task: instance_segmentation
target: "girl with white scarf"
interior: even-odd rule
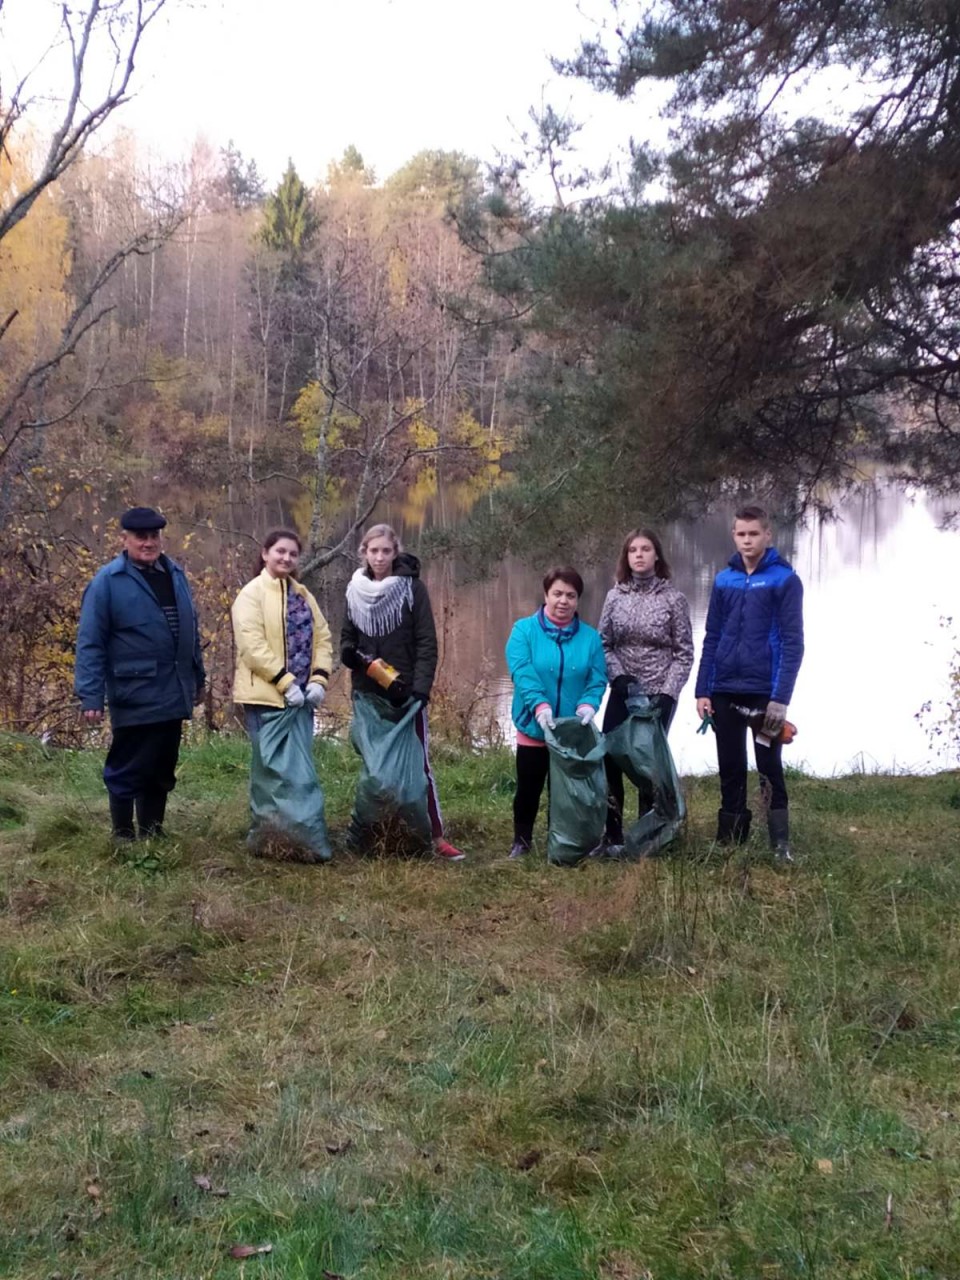
[[[370,659],[379,659],[395,668],[400,675],[385,695],[401,705],[413,697],[420,704],[415,724],[422,747],[434,848],[438,856],[448,861],[461,861],[465,855],[445,839],[435,782],[429,762],[429,737],[426,711],[436,672],[438,653],[435,624],[426,586],[420,578],[420,565],[417,557],[403,552],[395,530],[387,524],[376,524],[366,531],[358,549],[362,564],[353,575],[347,587],[345,619],[341,634],[341,662],[351,670],[353,692],[383,694],[385,690],[366,673]]]

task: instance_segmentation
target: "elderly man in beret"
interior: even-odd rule
[[[173,789],[183,721],[191,717],[193,706],[203,700],[205,681],[197,616],[183,569],[162,552],[161,531],[168,522],[153,508],[134,507],[121,516],[122,553],[98,571],[85,590],[82,600],[76,650],[75,688],[86,723],[100,724],[106,703],[110,712],[112,740],[102,775],[108,792],[114,838],[134,840],[134,809],[141,838],[161,835],[168,793]]]

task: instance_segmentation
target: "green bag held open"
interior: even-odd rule
[[[633,784],[653,793],[653,804],[626,833],[624,857],[641,858],[659,853],[676,838],[685,819],[686,809],[676,769],[657,706],[643,694],[632,694],[627,698],[628,718],[605,736],[607,754]]]
[[[324,798],[313,759],[313,714],[309,705],[299,708],[263,709],[259,733],[253,743],[250,779],[250,801],[252,820],[248,843],[255,848],[265,844],[274,833],[302,847],[312,861],[328,861],[332,854],[325,819]]]
[[[350,843],[358,846],[376,829],[400,824],[416,843],[431,847],[432,833],[427,801],[427,779],[424,763],[424,751],[414,725],[420,704],[414,699],[399,707],[378,695],[355,693],[353,699],[353,716],[350,729],[350,740],[362,763],[350,827]]]
[[[550,790],[547,856],[549,862],[560,865],[575,866],[598,844],[603,834],[607,807],[607,786],[604,765],[605,746],[603,738],[593,723],[584,726],[576,716],[557,719],[555,728],[545,730],[549,761]]]

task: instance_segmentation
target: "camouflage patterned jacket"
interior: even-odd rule
[[[637,681],[646,695],[664,693],[677,700],[693,666],[694,651],[688,601],[668,580],[653,577],[616,585],[607,595],[600,618],[599,629],[606,658],[608,677],[612,682],[617,676],[625,674]]]

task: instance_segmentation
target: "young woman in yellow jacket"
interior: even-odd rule
[[[306,703],[315,709],[323,703],[332,663],[331,631],[311,593],[295,577],[302,546],[299,536],[289,529],[276,529],[267,534],[261,548],[262,571],[242,588],[231,608],[237,655],[233,694],[234,703],[243,708],[246,728],[252,739],[259,733],[261,711],[268,708],[301,707]]]
[[[299,535],[288,529],[275,529],[265,537],[261,550],[262,570],[240,590],[232,609],[237,658],[233,696],[242,711],[253,746],[250,796],[252,821],[247,843],[254,852],[265,852],[275,833],[290,839],[300,852],[299,861],[326,862],[331,856],[322,789],[317,777],[312,748],[312,713],[324,700],[332,659],[330,630],[312,595],[295,578],[301,547]]]

